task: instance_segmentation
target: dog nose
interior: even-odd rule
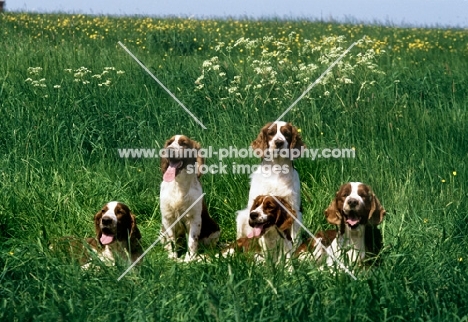
[[[349,199],[348,201],[348,205],[352,208],[356,207],[359,203],[358,200],[354,199]]]
[[[251,212],[250,214],[250,218],[251,220],[255,220],[259,217],[259,213],[255,212]]]
[[[107,226],[112,224],[112,218],[107,217],[103,217],[102,220],[102,225]]]
[[[274,145],[275,143],[276,148],[279,148],[283,146],[284,142],[283,140],[275,140]]]
[[[171,159],[174,159],[181,158],[181,150],[177,148],[170,146],[164,150],[164,157]]]

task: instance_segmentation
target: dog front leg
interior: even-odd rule
[[[162,241],[170,259],[176,259],[178,258],[177,247],[178,249],[177,238],[174,229],[174,227],[170,229],[163,228],[161,231],[162,237]],[[163,220],[163,227],[167,227],[170,226]]]
[[[186,262],[191,261],[194,259],[198,251],[199,238],[201,230],[201,218],[199,219],[191,220],[190,225],[190,227],[188,237],[188,248],[187,253],[185,259]]]

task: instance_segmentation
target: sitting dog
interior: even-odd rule
[[[161,159],[161,167],[163,174],[163,179],[160,190],[160,205],[162,220],[162,231],[166,248],[169,253],[169,257],[174,259],[178,258],[178,251],[183,248],[183,240],[187,237],[187,251],[185,261],[193,260],[198,251],[199,244],[210,247],[216,245],[220,235],[220,227],[210,216],[202,196],[202,188],[199,178],[201,174],[199,170],[204,161],[198,154],[200,147],[199,143],[183,135],[175,135],[165,143],[164,155]]]
[[[262,161],[257,170],[252,173],[247,208],[237,211],[236,224],[237,222],[237,239],[244,238],[252,234],[253,228],[248,224],[251,219],[250,212],[256,197],[260,195],[281,196],[290,206],[294,210],[294,214],[298,221],[293,222],[290,232],[293,242],[297,241],[300,230],[300,226],[299,222],[302,222],[301,197],[299,174],[293,165],[293,160],[299,157],[302,150],[305,146],[297,128],[290,123],[279,121],[264,125],[260,131],[256,139],[251,143],[251,147],[256,151],[258,151]]]

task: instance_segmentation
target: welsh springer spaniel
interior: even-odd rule
[[[92,237],[84,239],[72,236],[62,237],[48,247],[55,252],[61,253],[79,262],[83,269],[89,268],[92,264],[92,252],[96,253],[98,258],[107,266],[114,266],[117,260],[127,260],[132,263],[144,253],[140,244],[141,234],[136,224],[136,218],[131,212],[128,206],[121,202],[113,201],[104,205],[101,210],[94,215],[94,222],[96,237]]]
[[[386,212],[373,192],[370,186],[359,182],[349,182],[341,186],[334,199],[325,211],[326,218],[329,223],[337,226],[338,229],[336,238],[331,242],[330,249],[337,258],[346,259],[349,264],[359,263],[360,264],[365,262],[365,260],[377,255],[382,248],[382,236],[380,231],[377,227],[384,219]],[[327,265],[332,266],[334,261],[329,256],[327,259]],[[321,253],[322,257],[326,253],[322,251]]]
[[[223,251],[224,255],[232,254],[235,251],[240,251],[246,253],[253,253],[256,259],[261,260],[268,258],[274,262],[278,262],[284,254],[286,258],[290,258],[293,247],[291,234],[291,230],[296,216],[295,212],[285,198],[277,196],[258,195],[255,199],[250,211],[248,224],[253,229],[248,236],[237,239],[236,245],[229,245],[227,249]]]
[[[165,142],[163,159],[161,157],[161,167],[163,174],[163,179],[160,190],[160,206],[162,218],[162,230],[166,249],[169,253],[170,258],[178,258],[178,253],[183,247],[183,241],[187,234],[187,251],[185,261],[191,261],[197,254],[199,243],[205,246],[213,246],[217,243],[220,233],[220,227],[209,215],[204,200],[200,200],[203,193],[199,178],[200,174],[199,168],[203,163],[203,158],[199,157],[200,144],[184,135],[176,135]]]
[[[94,222],[96,234],[96,238],[88,238],[87,241],[93,251],[97,253],[99,258],[107,265],[114,265],[116,260],[115,254],[122,258],[127,258],[130,262],[134,262],[143,252],[142,248],[140,244],[141,234],[137,226],[135,217],[131,212],[129,208],[126,204],[117,201],[113,201],[104,205],[100,211],[95,214],[94,218]]]
[[[297,129],[290,123],[280,121],[272,123],[269,123],[265,125],[251,145],[254,151],[258,152],[262,160],[260,167],[251,174],[251,183],[247,208],[237,212],[237,239],[241,239],[255,234],[254,228],[249,225],[251,209],[257,196],[262,195],[280,196],[289,204],[294,211],[297,220],[302,221],[300,183],[298,172],[293,168],[293,159],[298,157],[304,146],[300,135]],[[290,233],[293,243],[299,237],[300,225],[295,221],[293,221]]]

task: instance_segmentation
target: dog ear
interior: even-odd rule
[[[161,170],[163,174],[165,173],[169,165],[169,160],[167,158],[163,157],[162,156],[160,164]]]
[[[100,245],[100,239],[102,235],[101,226],[100,228],[100,223],[102,216],[102,210],[99,210],[94,216],[94,223],[95,227],[96,237],[99,242]]]
[[[296,149],[301,150],[302,146],[303,147],[305,148],[305,144],[304,144],[300,135],[297,129],[297,128],[292,125],[291,126],[292,130],[292,134],[291,145],[290,149]]]
[[[324,212],[327,220],[330,224],[337,225],[337,226],[341,225],[342,221],[342,217],[340,212],[337,206],[336,198],[335,198]]]
[[[137,226],[136,222],[136,218],[134,214],[131,214],[131,226],[130,235],[130,239],[141,239],[141,234]]]
[[[255,151],[255,150],[259,150],[261,151],[259,156],[263,159],[265,151],[268,149],[268,136],[267,131],[268,133],[268,129],[272,124],[272,122],[270,122],[265,125],[260,131],[257,137],[251,144],[252,149]]]
[[[294,220],[293,216],[296,217],[296,213],[295,212],[291,207],[289,203],[283,198],[279,197],[275,197],[280,204],[279,207],[277,218],[275,223],[279,230],[282,231],[288,232],[292,226]]]
[[[169,166],[170,163],[168,158],[168,154],[167,147],[173,142],[172,138],[167,140],[166,141],[163,148],[161,157],[160,166],[162,173],[164,174]]]
[[[200,152],[201,146],[198,142],[194,141],[193,142],[193,149],[195,149],[197,154],[196,160],[197,164],[197,175],[199,178],[202,174],[202,166],[204,163],[204,158],[202,157]]]
[[[129,239],[129,250],[131,255],[131,259],[133,262],[137,260],[143,252],[142,246],[141,245],[139,241],[141,238],[141,234],[137,226],[136,221],[136,217],[131,212],[131,218],[132,220],[131,225],[131,229]]]
[[[371,201],[371,209],[369,213],[369,217],[368,219],[370,224],[373,225],[378,225],[383,221],[385,214],[386,216],[386,211],[382,206],[376,195],[372,193],[371,196],[372,200]]]

